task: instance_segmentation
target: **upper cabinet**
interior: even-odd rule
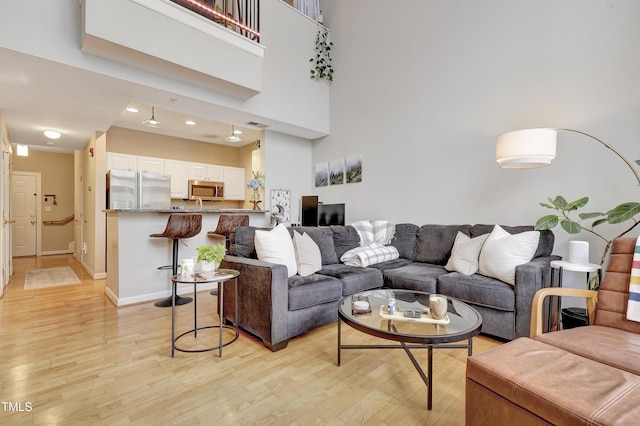
[[[189,179],[196,180],[210,181],[217,182],[223,182],[224,178],[224,167],[222,166],[205,164],[203,163],[193,163],[189,162]]]
[[[161,174],[165,173],[165,160],[160,158],[137,156],[137,171],[140,172],[157,173]]]
[[[229,167],[225,166],[224,168],[225,200],[245,200],[245,188],[244,184],[245,176],[245,168]]]
[[[137,156],[133,155],[108,152],[106,153],[107,160],[107,165],[106,170],[120,170],[137,171]]]
[[[186,199],[188,196],[189,162],[166,159],[164,163],[164,173],[171,175],[171,198]]]
[[[224,199],[241,201],[245,200],[245,169],[241,168],[201,163],[197,163],[175,160],[107,152],[106,156],[107,162],[107,170],[125,170],[143,172],[167,174],[171,176],[171,198],[178,199],[189,199],[188,180],[194,180],[217,182],[223,182],[225,186]]]

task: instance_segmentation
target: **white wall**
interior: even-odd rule
[[[264,156],[264,163],[266,172],[265,181],[265,199],[269,201],[262,206],[267,209],[271,209],[270,202],[270,189],[282,189],[291,191],[291,219],[288,223],[300,223],[300,200],[302,195],[312,195],[312,176],[309,166],[312,162],[311,151],[311,142],[300,138],[271,131],[265,131],[265,140],[262,146],[265,151]]]
[[[78,0],[32,0],[27,2],[11,2],[4,4],[0,18],[0,48],[18,51],[93,73],[109,96],[102,100],[105,107],[113,108],[113,96],[120,95],[126,100],[114,114],[114,121],[127,103],[132,101],[162,106],[171,97],[180,98],[180,103],[168,108],[197,116],[210,117],[229,122],[241,122],[249,119],[270,125],[302,137],[316,137],[329,133],[329,87],[309,79],[309,59],[314,55],[314,44],[317,25],[280,0],[262,0],[261,5],[261,43],[266,47],[262,71],[263,86],[260,93],[247,101],[192,84],[176,80],[80,51],[81,35],[81,15]],[[138,31],[144,33],[151,30],[144,26],[146,20],[140,19]],[[106,131],[111,123],[105,127],[95,130]],[[105,75],[116,79],[105,79]]]
[[[400,222],[453,224],[468,223],[534,224],[538,218],[550,212],[537,204],[558,193],[572,199],[590,195],[589,211],[608,210],[618,203],[640,199],[639,187],[622,161],[596,142],[578,134],[559,133],[557,158],[548,169],[500,170],[495,160],[495,140],[500,133],[527,127],[566,127],[584,130],[612,144],[631,160],[640,159],[640,78],[640,55],[635,42],[640,39],[640,2],[616,0],[602,1],[564,0],[517,1],[509,0],[461,1],[419,0],[405,1],[392,11],[387,0],[323,0],[322,11],[332,32],[335,79],[331,87],[331,135],[313,142],[313,163],[362,154],[364,182],[315,189],[323,202],[347,202],[347,221],[382,218]],[[603,244],[584,233],[570,237],[557,227],[555,252],[565,256],[569,239],[585,239],[592,242],[591,261],[599,263]],[[609,238],[617,234],[603,227]]]

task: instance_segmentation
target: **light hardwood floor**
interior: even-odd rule
[[[292,340],[284,350],[272,353],[253,337],[243,334],[218,357],[217,352],[195,353],[176,352],[175,359],[170,356],[170,308],[157,308],[151,303],[115,308],[104,295],[105,280],[92,281],[69,254],[36,258],[15,258],[15,272],[0,303],[0,424],[70,425],[183,424],[249,425],[259,424],[296,425],[322,424],[345,425],[367,424],[376,425],[464,425],[464,384],[466,349],[444,349],[434,351],[434,403],[432,412],[426,410],[426,388],[407,356],[400,350],[349,350],[342,353],[342,366],[336,366],[337,324],[330,324]],[[25,270],[70,265],[81,280],[82,284],[27,291],[23,289]],[[215,297],[203,291],[198,297],[199,323],[216,323]],[[191,304],[179,307],[177,330],[187,330],[193,321],[193,308]],[[378,340],[343,326],[344,343],[372,343]],[[483,336],[474,338],[474,353],[483,352],[501,343]],[[426,363],[426,350],[417,351],[418,360]]]

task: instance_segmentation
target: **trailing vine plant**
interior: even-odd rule
[[[308,61],[314,63],[314,68],[310,70],[310,78],[315,80],[322,79],[329,81],[333,81],[333,75],[334,71],[332,65],[331,50],[333,43],[329,39],[329,32],[327,28],[321,25],[316,36],[315,51],[315,56]]]

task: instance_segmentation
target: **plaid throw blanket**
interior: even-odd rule
[[[640,237],[638,237],[635,248],[632,264],[630,281],[628,305],[627,310],[627,319],[630,320],[640,322]]]
[[[384,246],[375,242],[366,247],[357,247],[346,252],[342,255],[340,259],[344,264],[353,266],[364,267],[374,264],[396,259],[399,257],[399,251],[393,246]]]
[[[378,243],[379,245],[386,246],[390,244],[395,234],[395,224],[385,220],[379,220],[367,221],[361,221],[352,223],[349,225],[355,228],[360,238],[360,247],[366,247],[370,246],[374,243]]]

